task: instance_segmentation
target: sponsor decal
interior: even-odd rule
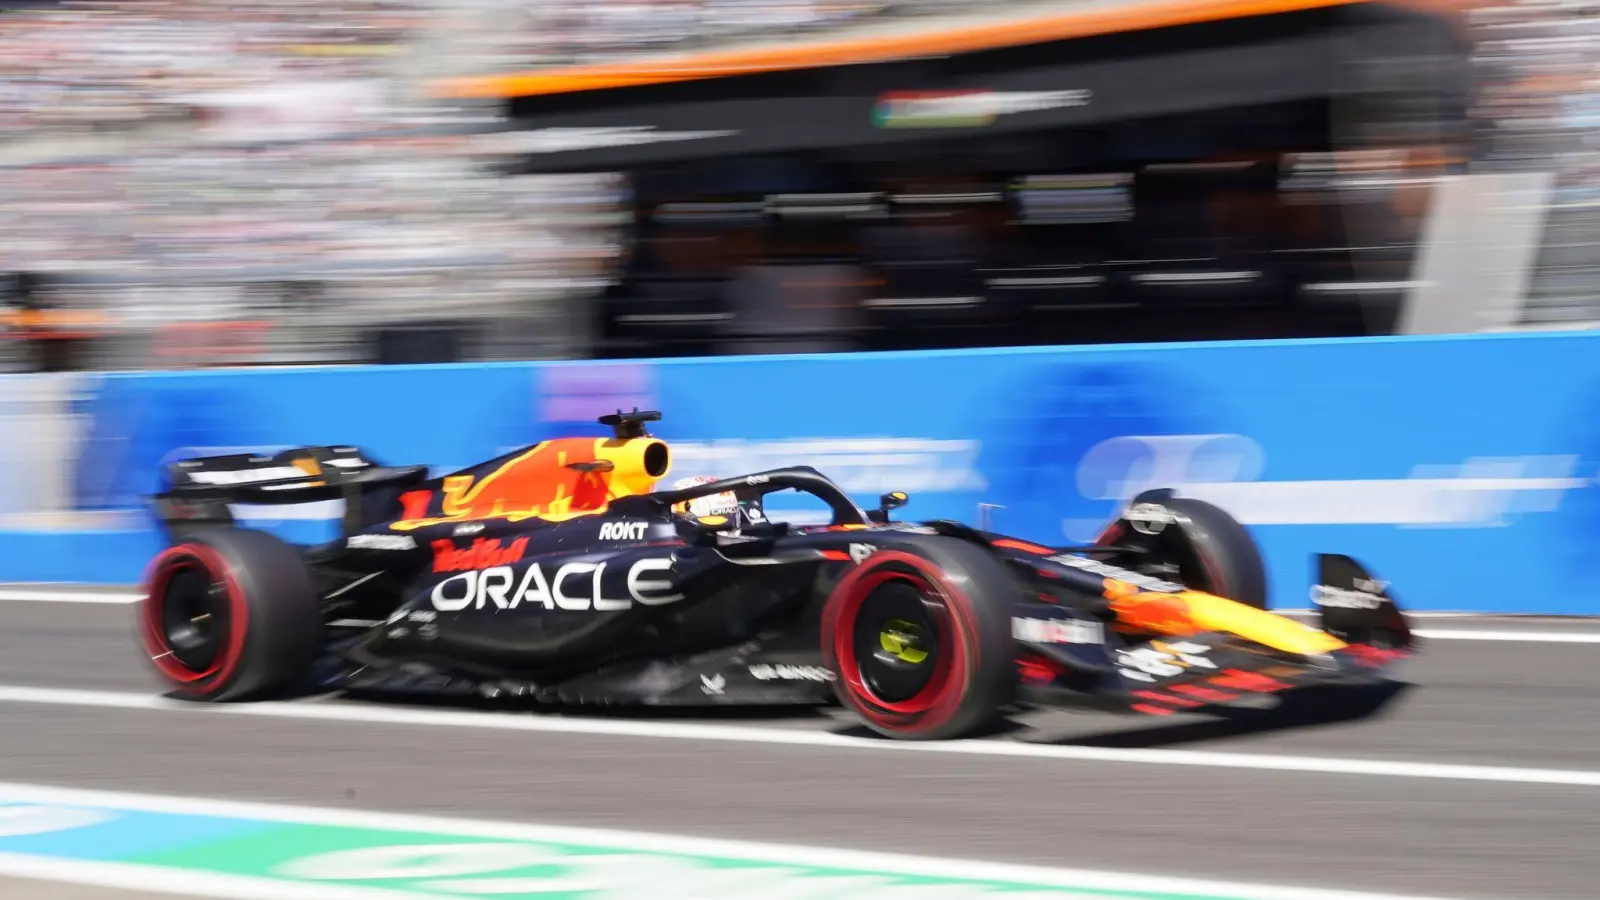
[[[347,548],[358,549],[396,551],[416,549],[417,545],[413,536],[404,535],[362,534],[350,536],[346,542]]]
[[[704,675],[700,676],[702,687],[702,692],[708,695],[719,696],[725,694],[726,679],[724,675],[719,674],[710,676]]]
[[[1190,668],[1217,669],[1216,664],[1204,656],[1210,648],[1193,642],[1169,643],[1154,641],[1148,647],[1116,651],[1116,662],[1122,675],[1135,680],[1150,682],[1158,678],[1174,677],[1182,674]]]
[[[185,473],[190,480],[198,483],[212,485],[240,485],[294,478],[306,478],[309,473],[303,469],[293,466],[279,466],[275,467],[239,470],[189,471]]]
[[[1156,535],[1160,533],[1169,525],[1176,524],[1177,518],[1167,507],[1155,503],[1141,503],[1133,506],[1122,516],[1139,534]]]
[[[344,469],[355,468],[364,468],[369,466],[368,462],[359,458],[342,458],[323,461],[323,465],[331,467]]]
[[[644,538],[649,523],[643,522],[605,522],[600,525],[599,534],[599,540],[640,540]]]
[[[560,566],[549,576],[538,563],[528,566],[519,580],[511,566],[505,565],[463,572],[441,581],[431,592],[431,603],[436,610],[450,612],[493,607],[498,610],[514,610],[526,605],[542,607],[547,610],[584,611],[619,611],[631,608],[635,603],[648,606],[666,605],[683,599],[673,582],[650,574],[670,571],[673,564],[670,558],[647,558],[634,561],[626,572],[626,597],[605,597],[602,586],[609,563],[568,562]],[[578,593],[569,593],[579,584],[587,585]]]
[[[485,528],[485,524],[478,522],[458,525],[452,532],[453,536],[463,536],[481,533]]]
[[[898,522],[887,525],[888,530],[923,535],[936,535],[940,533],[936,529],[923,525],[911,523]]]
[[[1320,607],[1333,608],[1374,610],[1379,608],[1385,599],[1380,593],[1382,588],[1364,579],[1358,579],[1354,590],[1324,585],[1314,585],[1310,591],[1310,598],[1313,604]],[[1377,589],[1369,590],[1362,587],[1363,583]]]
[[[449,572],[505,566],[522,559],[529,539],[523,536],[504,547],[499,539],[478,538],[468,548],[457,548],[453,541],[446,539],[434,540],[432,544],[434,555],[433,572]]]
[[[853,543],[849,545],[848,551],[852,562],[858,565],[875,552],[877,548],[870,544]]]
[[[981,127],[991,124],[1001,116],[1089,105],[1093,93],[1083,89],[1054,91],[1002,92],[982,90],[948,91],[914,91],[892,92],[881,95],[875,107],[873,117],[879,128],[895,128]]]
[[[1184,586],[1102,563],[1098,561],[1069,554],[1062,554],[1045,558],[1050,562],[1098,575],[1120,583],[1132,585],[1144,590],[1162,593],[1181,593],[1187,590]]]
[[[830,682],[835,679],[835,674],[827,668],[817,666],[760,664],[749,666],[749,674],[759,681],[795,681]]]
[[[1100,622],[1071,619],[1046,619],[1014,617],[1012,621],[1013,638],[1017,640],[1032,643],[1099,644],[1104,644],[1104,628]]]

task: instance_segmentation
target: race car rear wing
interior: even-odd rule
[[[163,467],[165,488],[151,497],[157,516],[170,536],[176,539],[195,528],[234,524],[232,504],[289,505],[344,500],[343,531],[352,531],[381,514],[375,508],[393,506],[400,492],[427,479],[427,466],[385,467],[354,446],[323,446],[298,448],[271,456],[239,454],[181,459]]]

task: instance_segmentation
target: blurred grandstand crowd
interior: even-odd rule
[[[591,62],[632,54],[697,49],[713,43],[798,35],[897,13],[938,11],[954,7],[952,0],[616,0],[604,3],[565,3],[558,0],[528,0],[508,6],[482,9],[472,20],[478,27],[467,28],[462,46],[478,70],[492,71]],[[509,19],[516,27],[504,27]]]
[[[1511,3],[1488,3],[1472,11],[1479,86],[1478,122],[1483,129],[1478,162],[1480,169],[1549,171],[1554,175],[1554,193],[1539,259],[1535,264],[1528,305],[1530,319],[1536,324],[1594,326],[1600,311],[1596,288],[1600,285],[1600,4],[1591,0],[1521,0]]]
[[[55,276],[54,289],[124,329],[150,322],[238,318],[264,285],[319,281],[319,291],[342,302],[294,318],[325,330],[436,313],[443,297],[458,316],[551,308],[550,299],[599,282],[621,252],[616,239],[618,184],[608,177],[502,178],[495,173],[494,152],[464,128],[471,111],[435,109],[418,101],[420,80],[446,74],[568,64],[836,27],[897,14],[956,10],[952,0],[607,0],[600,2],[461,0],[430,5],[421,0],[140,0],[8,5],[0,16],[0,270]],[[1596,20],[1587,6],[1541,1],[1498,6],[1482,15],[1486,66],[1516,72],[1507,89],[1489,95],[1483,112],[1525,152],[1559,155],[1579,183],[1594,165]],[[561,328],[545,328],[541,345],[507,352],[560,355]],[[137,352],[116,362],[144,365]],[[1546,136],[1529,152],[1527,135]]]
[[[143,0],[139,2],[81,3],[14,9],[0,19],[0,125],[13,135],[17,129],[99,128],[177,113],[194,95],[314,78],[360,78],[381,75],[381,63],[398,51],[426,19],[420,9],[397,2],[346,0],[336,3],[289,0],[247,5],[205,0]]]
[[[296,332],[338,335],[340,326],[420,316],[446,293],[453,317],[539,307],[542,299],[588,284],[611,263],[618,249],[609,234],[617,197],[608,178],[500,178],[487,165],[495,154],[461,128],[462,114],[416,101],[421,80],[449,73],[593,61],[643,51],[702,46],[766,31],[800,32],[896,10],[941,8],[943,0],[629,0],[576,4],[554,2],[429,4],[421,0],[269,0],[248,4],[218,0],[69,1],[0,5],[0,239],[0,271],[40,274],[58,303],[101,310],[113,331],[155,323],[236,320],[264,285],[318,281],[321,293],[339,301],[295,316]],[[142,365],[138,352],[112,362]]]

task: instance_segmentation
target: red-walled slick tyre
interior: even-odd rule
[[[967,736],[995,722],[1012,699],[1016,682],[1015,647],[1009,622],[1017,586],[1003,565],[985,549],[959,539],[935,537],[879,548],[846,573],[832,591],[823,610],[821,635],[824,664],[836,673],[835,690],[842,703],[880,735],[909,740],[940,740]]]
[[[139,608],[139,626],[144,647],[156,670],[179,698],[216,702],[239,701],[270,697],[294,685],[310,672],[321,646],[322,624],[317,595],[305,565],[295,549],[266,532],[219,527],[201,532],[162,552],[147,569],[145,598]]]

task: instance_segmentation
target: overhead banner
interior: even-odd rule
[[[1368,564],[1411,608],[1600,614],[1600,334],[1563,334],[721,358],[694,360],[327,368],[101,376],[84,410],[85,436],[76,452],[76,506],[109,511],[141,506],[162,462],[182,455],[278,450],[297,445],[357,444],[387,464],[429,464],[441,473],[547,437],[605,433],[598,415],[636,407],[664,412],[655,430],[674,447],[673,478],[697,474],[728,476],[793,464],[815,465],[866,507],[892,489],[911,494],[905,517],[978,520],[985,505],[993,528],[1032,541],[1063,544],[1089,539],[1126,498],[1154,486],[1215,502],[1250,526],[1267,555],[1275,605],[1305,608],[1313,552],[1348,553]],[[250,522],[302,541],[333,535],[338,508],[325,506],[237,510]],[[68,566],[78,580],[128,581],[153,532],[123,538],[147,542],[119,557],[106,551],[117,536],[102,534]],[[0,542],[0,580],[35,580],[53,543],[13,541]],[[773,518],[815,522],[820,503],[780,493],[768,501]]]
[[[1340,25],[1285,16],[1284,21],[1259,23],[1255,32],[1216,34],[1206,31],[1142,43],[1127,37],[1113,51],[1078,41],[1014,48],[954,58],[887,62],[794,74],[744,75],[645,88],[619,89],[523,100],[513,105],[516,130],[500,136],[505,148],[526,154],[522,167],[528,172],[601,171],[675,161],[766,153],[850,148],[1040,131],[1318,99],[1376,89],[1358,76],[1361,61],[1384,55],[1413,53],[1417,42],[1433,33],[1420,23]],[[1381,86],[1385,92],[1419,92],[1442,99],[1462,93],[1460,81],[1444,61]]]
[[[1306,37],[1263,42],[1247,51],[1217,49],[1168,54],[1157,57],[1026,68],[974,75],[934,78],[908,65],[898,81],[893,68],[876,78],[863,78],[849,92],[805,96],[662,99],[654,102],[519,116],[516,132],[503,138],[526,155],[526,171],[603,170],[677,160],[759,153],[844,148],[980,134],[996,134],[1080,126],[1118,120],[1328,96],[1332,67],[1326,38]]]

